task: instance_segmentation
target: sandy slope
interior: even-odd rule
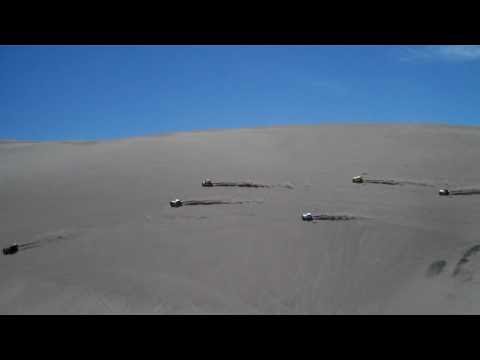
[[[480,196],[438,197],[437,187],[395,186],[376,184],[352,184],[351,177],[366,172],[370,176],[425,182],[440,186],[480,186],[480,170],[476,165],[480,156],[480,129],[426,126],[323,125],[314,127],[295,127],[192,133],[109,142],[55,143],[23,143],[5,142],[0,144],[0,245],[37,241],[41,245],[11,256],[0,256],[0,314],[25,313],[319,313],[480,313],[480,254],[472,254],[462,265],[459,275],[451,276],[463,254],[470,248],[480,243]],[[203,188],[200,182],[207,177],[223,181],[251,180],[269,184],[291,182],[295,189]],[[258,203],[170,208],[167,202],[175,198],[264,200]],[[351,214],[366,217],[359,220],[309,223],[300,220],[303,211]],[[445,266],[428,268],[440,259],[446,261]]]

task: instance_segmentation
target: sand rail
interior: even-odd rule
[[[345,221],[358,219],[358,217],[350,215],[342,214],[321,214],[303,213],[302,216],[302,220],[305,221]]]
[[[69,231],[62,230],[58,231],[41,235],[39,239],[37,240],[19,244],[15,243],[9,246],[2,249],[3,255],[11,255],[15,254],[19,252],[46,245],[46,244],[75,238],[80,234],[78,231]]]
[[[359,184],[368,183],[374,184],[395,185],[412,185],[417,186],[432,187],[435,185],[425,182],[414,181],[408,180],[404,180],[382,179],[374,179],[366,178],[363,176],[356,176],[352,178],[352,182],[355,183]]]
[[[470,188],[466,189],[455,189],[451,190],[447,189],[440,189],[439,191],[439,195],[442,196],[464,195],[480,195],[480,189],[476,188]]]
[[[257,203],[261,203],[264,201],[260,200],[205,200],[184,200],[176,199],[172,201],[170,201],[170,206],[174,208],[185,206],[209,205],[219,205],[236,204]]]
[[[17,244],[13,244],[9,246],[2,249],[3,254],[6,255],[13,255],[19,252],[20,251],[27,250],[41,245],[37,242],[31,242],[33,243]]]

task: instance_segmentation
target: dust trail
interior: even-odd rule
[[[462,257],[458,262],[452,274],[453,278],[464,272],[464,266],[469,262],[471,257],[477,253],[480,252],[480,245],[475,245],[466,251]]]
[[[303,214],[302,215],[302,220],[307,221],[345,221],[359,219],[359,217],[343,214],[317,214],[305,213]]]
[[[480,194],[480,189],[456,189],[454,190],[449,190],[449,194],[452,195],[469,195]]]
[[[400,184],[409,185],[419,186],[428,187],[434,187],[436,186],[430,183],[423,182],[411,181],[399,181]]]
[[[70,239],[73,239],[80,234],[77,232],[67,232],[69,231],[58,231],[58,232],[43,234],[36,240],[24,243],[18,244],[13,244],[10,246],[3,249],[2,251],[4,255],[12,255],[18,252],[28,250],[46,245],[52,243]]]
[[[241,201],[217,200],[187,200],[189,201],[184,201],[183,204],[185,206],[206,205],[211,205],[230,204],[240,204],[245,203]]]
[[[384,184],[387,185],[399,185],[400,183],[396,181],[392,180],[388,180],[374,179],[367,179],[363,181],[365,182],[364,183]]]
[[[40,242],[37,242],[33,243],[25,244],[21,244],[17,247],[19,247],[19,251],[22,251],[31,249],[36,248],[42,246],[42,243]]]
[[[22,251],[38,247],[42,244],[38,243],[29,243],[27,244],[14,244],[8,247],[2,249],[3,254],[6,255],[12,255],[17,253],[20,251]]]
[[[410,185],[419,186],[430,187],[434,187],[434,185],[430,183],[424,182],[414,181],[404,180],[382,179],[369,179],[362,176],[357,176],[353,178],[352,177],[352,182],[355,183],[370,183],[375,184],[396,185]]]
[[[273,185],[273,187],[277,187],[289,189],[294,189],[294,185],[291,183],[282,183],[284,184],[279,184]]]
[[[293,189],[293,185],[289,184],[290,183],[282,184],[264,184],[256,183],[248,181],[232,182],[214,182],[209,179],[207,179],[202,182],[202,186],[205,187],[235,187],[258,188],[266,188],[281,187],[291,189]]]
[[[170,206],[173,207],[189,206],[204,205],[214,205],[235,204],[259,203],[263,203],[263,200],[182,200],[184,201],[177,199],[170,202]]]

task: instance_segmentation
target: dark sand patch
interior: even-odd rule
[[[473,270],[468,268],[467,264],[471,263],[471,258],[479,252],[480,252],[480,245],[475,245],[467,250],[463,255],[456,265],[452,274],[453,277],[460,277],[464,281],[469,281],[473,279],[474,274]]]
[[[444,270],[447,264],[448,263],[444,260],[440,260],[433,262],[428,268],[425,275],[428,277],[433,277],[438,275],[442,273]]]

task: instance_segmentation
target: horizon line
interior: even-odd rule
[[[236,127],[212,128],[185,130],[146,133],[139,135],[105,138],[70,138],[50,140],[43,140],[0,138],[0,145],[7,143],[87,143],[110,142],[149,138],[164,137],[185,134],[192,134],[210,132],[219,132],[253,130],[271,129],[278,128],[311,127],[326,125],[333,126],[342,126],[346,125],[353,126],[387,126],[391,125],[396,126],[428,126],[454,128],[480,128],[480,125],[466,124],[454,124],[447,122],[411,121],[380,122],[370,121],[353,121],[340,122],[336,121],[325,121],[313,123],[288,124],[268,125],[264,125],[245,127]]]

